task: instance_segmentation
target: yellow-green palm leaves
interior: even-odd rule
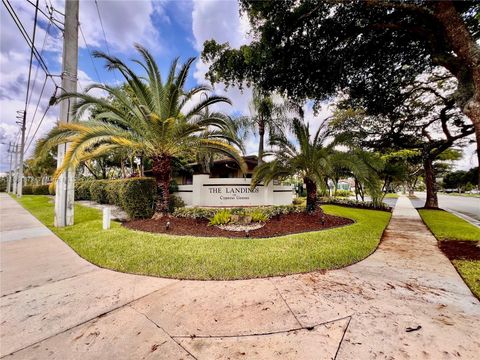
[[[61,167],[56,172],[56,177],[68,168],[78,166],[82,161],[107,154],[120,148],[129,150],[136,154],[151,158],[154,162],[153,173],[161,190],[167,189],[171,171],[170,160],[174,157],[188,153],[194,154],[198,149],[205,149],[221,153],[234,158],[244,167],[244,163],[238,150],[239,142],[231,129],[231,124],[223,115],[216,113],[204,116],[203,110],[216,103],[231,103],[228,98],[212,95],[210,87],[201,85],[185,90],[187,77],[194,58],[189,59],[181,66],[176,58],[172,63],[167,76],[163,78],[152,55],[140,45],[135,45],[141,60],[134,60],[135,64],[141,68],[144,74],[139,75],[120,59],[98,52],[94,55],[107,61],[107,69],[119,71],[125,80],[124,87],[114,87],[103,84],[95,84],[86,89],[86,93],[65,93],[59,99],[75,99],[76,103],[73,108],[77,117],[94,106],[96,109],[94,120],[67,123],[61,122],[38,145],[36,150],[38,154],[44,153],[53,147],[66,142],[71,144]],[[108,98],[100,98],[88,94],[93,89],[100,90],[108,94]],[[154,163],[165,160],[164,165]],[[165,202],[169,194],[164,193]],[[202,98],[199,93],[207,93]],[[156,169],[163,172],[159,174]]]
[[[331,146],[325,146],[325,140],[328,135],[324,124],[320,127],[313,137],[310,136],[309,125],[297,119],[293,119],[292,129],[297,145],[290,141],[285,134],[279,134],[270,138],[270,144],[274,149],[273,154],[275,158],[272,162],[265,163],[256,168],[252,183],[255,185],[262,181],[268,183],[275,179],[289,176],[297,174],[302,177],[307,188],[307,211],[313,211],[317,209],[317,184],[325,180],[326,176],[331,170],[331,164],[330,159],[333,153]]]

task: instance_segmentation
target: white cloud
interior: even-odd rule
[[[160,38],[157,30],[154,26],[151,17],[159,15],[165,18],[166,14],[164,13],[161,3],[154,4],[150,1],[120,0],[122,1],[97,1],[98,7],[108,43],[109,49],[113,52],[124,52],[132,49],[132,44],[136,42],[140,42],[147,47],[153,50],[159,48]],[[87,42],[91,46],[101,48],[105,51],[107,50],[101,25],[96,5],[94,0],[82,0],[79,6],[79,20]],[[54,0],[53,4],[55,8],[62,12],[64,11],[64,0]],[[83,40],[80,36],[79,41],[79,47],[86,47]]]
[[[195,40],[195,47],[198,51],[202,51],[203,47],[203,43],[207,40],[214,39],[220,43],[228,42],[233,47],[238,47],[244,44],[247,44],[252,40],[248,34],[250,28],[248,22],[245,18],[240,16],[238,2],[234,1],[215,0],[211,1],[194,0],[193,4],[192,21],[192,29]],[[246,88],[242,91],[235,87],[231,87],[225,90],[225,84],[216,84],[215,89],[215,93],[229,97],[233,103],[233,109],[245,115],[249,113],[248,107],[251,97],[251,89]],[[209,67],[200,58],[195,65],[194,78],[200,83],[206,83],[205,74]],[[222,107],[217,109],[228,112],[232,111],[232,107]]]
[[[0,161],[0,171],[5,171],[8,166],[7,148],[9,142],[14,142],[17,138],[17,134],[20,128],[17,122],[17,111],[23,110],[25,106],[26,87],[30,56],[30,52],[28,47],[7,11],[2,8],[0,19],[2,26],[0,46],[0,112],[1,120],[0,125],[1,151],[3,155]],[[35,131],[46,108],[48,101],[54,90],[54,84],[50,79],[46,82],[42,97],[40,97],[46,74],[40,69],[37,74],[35,66],[32,70],[30,100],[27,110],[27,133],[30,128],[30,136],[27,140],[26,145]],[[51,36],[46,37],[46,32],[44,24],[37,27],[35,45],[40,52],[45,38],[44,56],[53,55],[61,50],[61,40]],[[34,16],[33,7],[25,2],[12,2],[13,8],[24,25],[27,32],[31,35],[33,28]],[[37,138],[54,125],[56,117],[56,109],[51,109],[44,119],[37,133]],[[57,64],[53,61],[48,65],[52,70]],[[31,154],[33,147],[33,142],[27,154]],[[35,120],[32,124],[33,116],[36,110]]]

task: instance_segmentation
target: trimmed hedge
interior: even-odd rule
[[[95,181],[91,182],[90,186],[90,190],[91,200],[96,202],[100,204],[108,204],[109,202],[107,191],[107,185],[108,181],[104,180],[97,180],[99,181]]]
[[[92,181],[86,180],[88,181],[76,181],[75,184],[75,193],[74,191],[75,200],[89,200],[91,199],[90,186]]]
[[[179,217],[198,219],[207,219],[209,220],[215,217],[217,213],[227,210],[231,215],[250,215],[250,216],[266,220],[274,217],[280,215],[292,213],[300,213],[306,210],[304,206],[288,205],[276,205],[274,206],[264,206],[244,208],[211,208],[191,207],[177,208],[172,215]]]
[[[155,203],[157,192],[155,179],[151,178],[140,178],[118,182],[120,184],[120,196],[122,204],[122,208],[126,211],[130,218],[148,218],[152,217],[155,211]]]
[[[55,193],[56,192],[51,193],[49,190],[49,185],[25,185],[22,190],[22,194],[27,195],[54,195]]]
[[[391,212],[392,208],[388,205],[384,203],[380,204],[375,204],[370,201],[359,201],[342,198],[325,197],[321,197],[319,200],[320,204],[330,204],[356,208],[369,209],[385,211]]]
[[[95,180],[77,181],[75,185],[75,200],[90,200],[102,204],[111,204],[121,207],[128,215],[131,219],[144,218],[150,218],[154,213],[154,209],[156,197],[156,184],[154,178],[133,178],[129,179],[109,180]]]

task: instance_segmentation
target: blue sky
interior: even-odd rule
[[[98,5],[105,31],[107,42],[104,37],[94,0],[81,0],[80,5],[80,15],[78,85],[79,92],[93,82],[102,82],[114,84],[121,80],[121,76],[106,70],[101,60],[91,58],[91,51],[98,50],[107,52],[107,44],[110,53],[126,61],[136,56],[133,43],[141,43],[153,53],[159,64],[162,72],[168,71],[171,61],[177,56],[182,62],[191,57],[197,57],[187,82],[187,86],[205,83],[204,74],[208,67],[198,59],[204,41],[212,38],[238,46],[248,42],[248,22],[240,17],[238,3],[234,0],[195,0],[163,1],[135,0],[98,0]],[[29,58],[29,48],[2,3],[1,17],[0,70],[1,81],[0,86],[0,136],[2,155],[0,162],[0,172],[4,172],[8,167],[8,158],[5,144],[16,139],[19,127],[15,122],[16,112],[24,107]],[[35,44],[37,49],[41,51],[51,74],[59,75],[61,70],[62,33],[39,13]],[[34,76],[37,71],[35,66],[32,75],[33,88],[31,100],[27,109],[27,128],[31,127],[30,135],[26,143],[29,144],[51,97],[55,89],[54,83],[48,79],[42,96],[40,96],[45,75],[41,70]],[[235,106],[222,109],[223,111],[248,114],[248,104],[251,94],[250,90],[242,92],[235,88],[224,91],[223,85],[216,85],[215,92],[232,98]],[[34,16],[34,6],[23,0],[10,0],[11,4],[30,36],[33,30]],[[41,124],[34,141],[55,125],[58,114],[58,108],[50,108]],[[39,0],[39,7],[48,14],[47,6],[51,3],[58,12],[54,12],[56,19],[63,22],[64,0]],[[254,150],[254,139],[250,139],[249,150]],[[33,145],[27,150],[27,156],[31,154]],[[38,101],[39,106],[35,117],[33,116]],[[60,79],[56,77],[56,81],[60,85]]]

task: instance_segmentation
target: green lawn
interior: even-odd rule
[[[427,225],[438,240],[480,241],[480,229],[460,218],[448,212],[440,210],[434,210],[420,209],[419,212],[423,220]],[[476,296],[480,299],[480,261],[474,260],[453,260],[452,262],[464,280]]]
[[[399,198],[399,194],[395,193],[387,193],[384,198],[390,198],[397,199]]]
[[[52,230],[81,256],[89,261],[102,267],[125,272],[166,277],[189,279],[236,279],[271,276],[343,267],[363,259],[376,249],[383,231],[390,219],[390,213],[379,211],[348,208],[330,205],[322,206],[328,214],[348,217],[355,220],[354,224],[340,228],[266,239],[246,239],[206,238],[187,236],[175,236],[134,231],[124,228],[119,223],[113,223],[110,230],[102,230],[101,214],[98,210],[75,205],[75,226],[58,229],[53,227],[53,202],[48,196],[24,196],[19,201],[22,205]]]
[[[435,210],[419,209],[419,212],[423,220],[427,225],[438,240],[457,240],[476,241],[480,240],[480,229],[464,220],[446,211],[440,210]]]
[[[439,194],[451,196],[469,197],[480,198],[480,194],[475,194],[457,193],[446,193],[440,192]]]

